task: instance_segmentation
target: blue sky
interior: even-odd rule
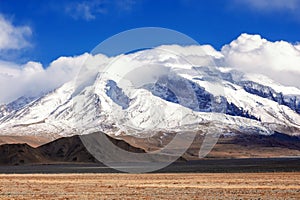
[[[25,27],[29,28],[26,38],[28,45],[24,48],[1,51],[1,59],[22,63],[31,60],[41,62],[44,66],[61,56],[72,56],[91,51],[98,43],[115,34],[129,29],[148,26],[169,28],[186,34],[202,44],[210,44],[217,49],[237,38],[242,33],[258,34],[271,41],[284,40],[293,43],[300,42],[300,2],[296,0],[275,0],[271,1],[265,0],[213,0],[209,1],[193,0],[140,0],[126,0],[122,1],[110,0],[73,1],[55,0],[44,1],[28,0],[0,0],[0,14],[15,27]]]

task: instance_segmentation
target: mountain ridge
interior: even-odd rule
[[[198,131],[202,130],[204,135],[214,131],[225,135],[231,132],[236,133],[258,133],[264,135],[269,135],[278,132],[292,136],[300,134],[300,90],[282,86],[273,82],[274,88],[270,87],[269,79],[265,79],[266,85],[262,84],[263,79],[255,83],[254,78],[230,68],[193,66],[182,62],[178,56],[161,54],[159,48],[148,50],[139,51],[126,55],[120,55],[115,63],[111,64],[108,70],[95,67],[86,68],[88,77],[78,77],[53,91],[19,107],[9,112],[0,112],[0,130],[2,135],[42,136],[51,139],[79,134],[85,134],[97,131],[102,131],[111,136],[116,136],[123,133],[137,137],[149,137],[153,134],[160,132],[168,132],[184,130]],[[120,66],[129,65],[137,65],[132,67],[133,71],[127,74],[118,70]],[[132,90],[128,90],[126,82],[129,78],[137,86]],[[150,67],[134,72],[138,67],[150,62],[155,62]],[[150,84],[145,80],[152,76],[158,76],[158,79]],[[146,84],[141,84],[143,80],[133,78],[142,74]],[[290,94],[284,92],[285,88]],[[153,65],[155,70],[151,71]]]

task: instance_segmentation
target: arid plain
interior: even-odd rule
[[[0,174],[0,199],[300,199],[300,172],[295,172],[283,173],[277,172],[275,173],[182,173],[172,174],[168,173],[144,174],[123,174],[119,173],[107,174],[23,174]]]

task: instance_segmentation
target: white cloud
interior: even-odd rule
[[[63,84],[73,79],[77,74],[79,70],[89,55],[87,53],[82,55],[74,57],[61,57],[51,63],[48,68],[44,69],[41,63],[31,61],[23,65],[18,65],[14,63],[8,62],[0,61],[0,104],[10,102],[21,96],[33,96],[50,91],[57,88]]]
[[[120,10],[131,11],[131,10],[135,5],[137,3],[136,0],[125,0],[119,1],[117,0],[115,3],[118,9]]]
[[[102,9],[104,2],[101,0],[94,0],[90,1],[76,2],[70,4],[66,6],[66,10],[67,14],[68,14],[75,19],[83,19],[87,21],[89,21],[95,19],[97,14],[106,12],[105,11],[103,8]]]
[[[164,45],[160,47],[161,49],[166,50],[172,52],[176,55],[182,56],[183,59],[187,61],[191,64],[195,66],[214,66],[216,60],[223,58],[223,57],[222,53],[216,50],[210,45],[203,45],[199,46],[195,45],[190,46],[182,47],[178,45]]]
[[[298,0],[235,0],[235,3],[240,4],[245,4],[257,10],[268,10],[272,11],[277,10],[296,11],[295,10],[300,8],[300,5]]]
[[[85,1],[75,1],[71,3],[66,4],[65,9],[66,14],[77,20],[82,19],[88,21],[90,21],[96,19],[99,15],[104,14],[111,13],[115,15],[117,13],[121,11],[130,12],[132,9],[136,4],[136,0],[87,0]]]
[[[253,35],[243,34],[229,44],[224,46],[221,51],[224,56],[225,65],[232,67],[245,72],[255,73],[262,74],[266,75],[275,80],[283,84],[288,85],[296,86],[300,87],[299,76],[300,78],[300,52],[299,45],[294,45],[290,43],[284,41],[280,41],[272,42],[262,38],[258,35]]]
[[[22,49],[22,48],[30,46],[30,43],[28,42],[28,38],[32,33],[30,27],[26,26],[14,26],[10,21],[5,18],[0,13],[0,51],[3,50],[15,50]]]

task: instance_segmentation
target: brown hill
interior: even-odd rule
[[[35,148],[27,144],[8,144],[0,145],[0,165],[13,165],[67,163],[96,163],[97,161],[87,150],[83,144],[81,138],[78,136],[73,136],[58,139]],[[218,142],[214,147],[212,151],[208,154],[206,158],[214,159],[227,158],[262,158],[279,157],[300,156],[300,138],[296,137],[288,136],[284,134],[277,133],[269,136],[265,136],[257,134],[238,134],[226,137],[224,136],[220,137]],[[137,153],[149,152],[160,149],[172,140],[172,134],[158,134],[151,138],[137,138],[126,136],[117,139],[107,136],[110,140],[113,143],[124,150]],[[182,156],[181,160],[197,160],[199,150],[204,138],[202,134],[198,134],[193,143],[186,153]],[[94,138],[95,134],[105,134],[103,133],[94,133],[83,137]],[[162,136],[166,136],[168,138],[162,138]],[[183,134],[182,136],[183,140],[185,138]]]
[[[46,160],[44,156],[39,150],[32,147],[27,144],[5,144],[0,146],[0,164],[3,165],[21,165],[30,163],[34,164],[35,163],[39,163],[46,162]]]
[[[58,139],[51,142],[43,145],[37,148],[36,149],[42,153],[46,159],[52,162],[96,162],[96,161],[92,155],[88,152],[82,143],[80,137],[78,136],[73,136],[71,137],[67,137]]]
[[[41,146],[35,148],[25,143],[21,144],[8,144],[0,145],[0,165],[13,165],[36,164],[45,164],[77,162],[84,163],[94,163],[98,162],[87,150],[84,146],[79,136],[76,136],[60,138],[48,143]],[[134,147],[127,143],[123,141],[112,138],[107,136],[112,142],[121,148],[134,152],[144,152],[142,149]],[[90,137],[94,135],[91,134],[82,137]],[[97,134],[105,134],[103,133],[94,133]]]

